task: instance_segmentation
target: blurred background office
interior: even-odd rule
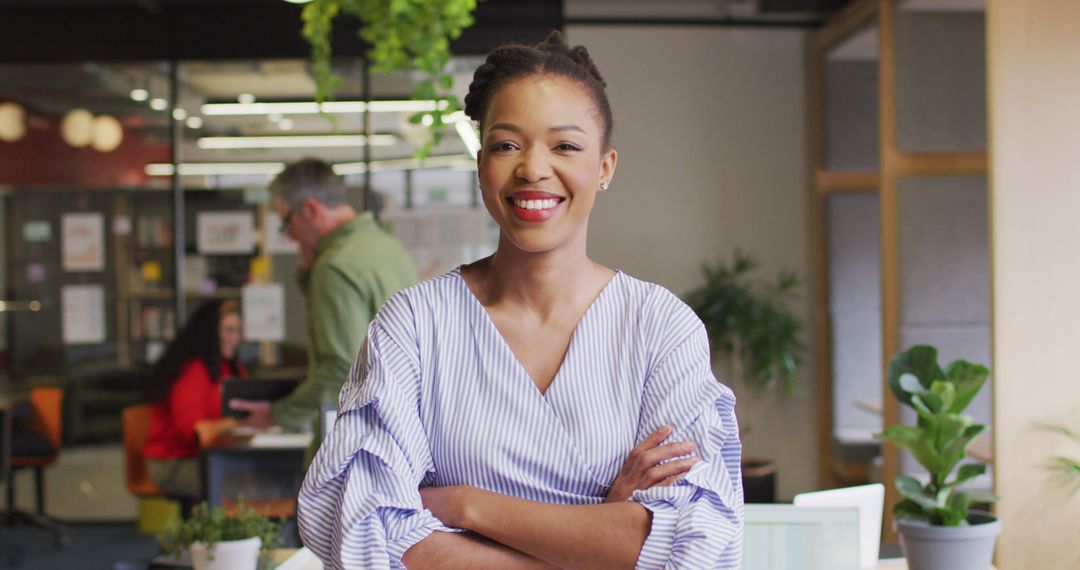
[[[589,49],[608,81],[621,168],[593,213],[590,252],[598,261],[682,293],[702,285],[701,265],[731,258],[735,248],[754,254],[763,279],[793,271],[803,282],[786,306],[801,323],[806,350],[793,389],[749,387],[721,354],[715,370],[738,394],[746,455],[767,462],[776,501],[790,501],[797,493],[874,481],[888,484],[899,475],[921,473],[911,457],[871,437],[886,424],[912,420],[882,388],[882,369],[889,356],[916,343],[936,344],[945,362],[961,358],[990,365],[993,376],[969,412],[992,429],[973,451],[992,468],[972,485],[998,491],[1005,530],[998,547],[998,568],[1051,567],[1080,559],[1075,542],[1078,502],[1065,500],[1039,465],[1067,448],[1052,436],[1030,429],[1036,420],[1078,427],[1080,388],[1067,364],[1078,343],[1077,263],[1068,263],[1080,243],[1071,215],[1080,209],[1077,160],[1080,40],[1063,26],[1080,18],[1080,6],[1049,0],[485,0],[477,9],[476,22],[452,45],[454,90],[463,95],[482,53],[506,41],[534,43],[555,27]],[[474,161],[478,140],[465,118],[452,115],[441,140],[423,163],[412,156],[431,134],[407,118],[433,103],[409,101],[416,73],[372,74],[350,21],[338,21],[333,68],[343,81],[326,116],[318,112],[308,46],[299,35],[301,6],[279,0],[1,0],[0,22],[0,384],[14,401],[36,386],[62,387],[62,452],[44,477],[45,511],[75,529],[129,536],[143,501],[126,487],[121,410],[141,402],[150,366],[194,308],[205,300],[234,300],[242,304],[244,343],[237,354],[253,378],[296,379],[303,375],[306,342],[303,296],[293,281],[298,256],[267,199],[267,183],[288,163],[310,155],[327,161],[346,179],[354,206],[372,210],[409,251],[423,279],[492,252],[498,234],[478,199]],[[32,472],[15,471],[16,504],[32,508]],[[43,564],[56,555],[46,535],[23,553]],[[154,550],[152,538],[130,548]]]

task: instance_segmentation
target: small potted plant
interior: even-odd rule
[[[961,360],[954,361],[943,370],[938,364],[936,348],[921,345],[912,347],[893,358],[888,367],[888,383],[891,391],[901,403],[914,409],[918,416],[917,425],[892,425],[875,436],[909,451],[930,475],[927,483],[906,475],[897,476],[895,484],[903,499],[896,504],[893,510],[905,555],[912,570],[986,570],[991,564],[996,539],[1001,530],[1001,522],[991,513],[973,510],[972,504],[993,502],[998,498],[988,491],[962,490],[962,486],[986,472],[986,465],[979,463],[962,463],[968,445],[986,429],[985,425],[975,423],[971,417],[962,413],[975,397],[987,379],[989,372],[987,367]]]
[[[240,500],[232,513],[219,506],[212,509],[204,502],[194,507],[189,518],[172,524],[159,538],[165,553],[179,558],[185,550],[189,550],[194,570],[257,570],[260,554],[268,552],[278,543],[281,523],[258,513]]]
[[[748,275],[758,266],[752,255],[736,250],[731,264],[722,260],[711,266],[702,266],[705,283],[685,294],[685,300],[703,322],[709,336],[714,355],[725,354],[731,367],[731,381],[738,382],[758,393],[774,393],[777,385],[785,392],[793,392],[797,384],[796,373],[806,346],[801,337],[802,324],[789,307],[801,280],[791,271],[782,271],[774,283],[757,281]],[[742,461],[742,479],[745,501],[755,503],[770,503],[775,501],[777,467],[771,459],[745,456]],[[739,421],[743,435],[752,431],[744,416]]]

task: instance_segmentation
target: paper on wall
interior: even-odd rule
[[[245,285],[242,290],[242,307],[244,336],[245,340],[264,341],[283,341],[285,337],[284,286],[279,283]]]
[[[105,328],[104,289],[101,285],[68,285],[62,287],[62,336],[64,344],[96,344],[106,342]]]
[[[103,271],[105,266],[104,243],[104,216],[100,213],[90,212],[88,213],[66,213],[61,216],[62,236],[62,268],[66,271],[76,272],[95,271]]]
[[[249,211],[216,211],[197,213],[197,247],[200,254],[248,254],[252,252],[255,244],[254,213]]]

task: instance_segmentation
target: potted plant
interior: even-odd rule
[[[801,337],[802,323],[787,306],[801,281],[792,271],[782,271],[774,284],[755,281],[748,275],[758,266],[754,256],[736,250],[730,267],[723,259],[712,266],[703,266],[704,284],[686,293],[683,297],[704,324],[709,336],[714,355],[723,354],[729,359],[733,379],[758,392],[768,392],[779,386],[785,392],[791,392],[797,385],[796,373],[806,346]],[[744,497],[747,502],[775,502],[776,466],[770,459],[744,458],[742,464]],[[744,435],[751,428],[740,419]]]
[[[281,523],[258,513],[240,500],[232,513],[219,506],[212,509],[204,502],[194,507],[188,519],[172,523],[159,538],[165,553],[179,558],[185,550],[189,551],[194,570],[256,570],[260,555],[275,547],[278,542]]]
[[[928,472],[930,478],[926,483],[907,475],[897,476],[895,484],[903,499],[892,509],[905,554],[912,570],[983,570],[990,567],[996,538],[1001,530],[1001,522],[991,513],[973,510],[972,504],[996,501],[997,497],[988,491],[964,490],[960,487],[986,472],[986,466],[980,463],[962,463],[968,445],[987,428],[962,413],[981,389],[989,374],[987,367],[958,359],[943,369],[938,365],[936,348],[921,345],[913,347],[893,357],[888,368],[888,387],[901,403],[915,410],[918,416],[917,425],[891,425],[875,436],[909,451]]]

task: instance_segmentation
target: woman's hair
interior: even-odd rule
[[[612,112],[605,91],[606,83],[583,45],[570,48],[559,31],[553,31],[547,38],[535,46],[507,45],[496,48],[487,57],[486,62],[477,68],[465,99],[465,113],[479,123],[482,134],[484,117],[493,96],[499,89],[511,81],[526,76],[558,75],[575,81],[589,93],[595,105],[598,121],[602,128],[602,143],[605,150],[610,148],[613,125]]]
[[[210,301],[200,306],[192,315],[181,330],[168,346],[162,356],[154,365],[147,389],[147,400],[154,404],[166,399],[186,364],[194,359],[200,359],[205,366],[211,379],[217,379],[221,371],[222,358],[219,334],[220,320],[228,314],[239,314],[239,305],[234,299],[224,301]]]

